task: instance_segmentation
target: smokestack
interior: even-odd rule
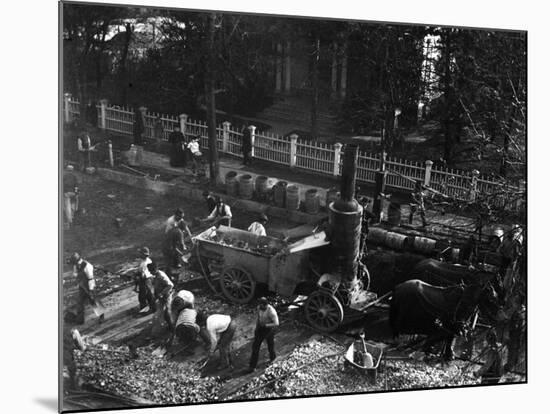
[[[329,206],[329,221],[331,228],[331,240],[335,261],[333,272],[340,275],[344,286],[349,292],[357,285],[357,275],[361,230],[362,208],[360,204],[355,200],[355,191],[358,150],[357,145],[346,145],[344,152],[344,157],[341,182],[341,198],[337,200]]]

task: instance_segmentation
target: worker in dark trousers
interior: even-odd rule
[[[191,240],[192,235],[186,222],[182,217],[177,223],[175,227],[172,228],[166,233],[163,246],[163,253],[165,258],[166,266],[177,269],[182,267],[183,263],[187,263],[187,246],[185,240],[185,235],[186,233]]]
[[[277,313],[274,308],[270,305],[265,297],[261,297],[259,301],[257,322],[255,332],[248,372],[253,372],[255,369],[258,361],[259,351],[262,343],[265,339],[267,343],[269,354],[270,362],[274,361],[276,357],[274,342],[275,332],[276,329],[279,325],[279,321]]]
[[[229,315],[215,314],[206,317],[205,313],[199,312],[197,319],[197,323],[201,328],[201,336],[207,345],[209,359],[213,356],[214,352],[218,349],[220,354],[220,362],[217,369],[233,368],[231,357],[231,345],[237,326],[236,322]]]
[[[217,204],[216,199],[211,193],[210,191],[206,190],[202,192],[202,194],[205,201],[206,205],[207,214],[209,214],[213,211]]]
[[[200,327],[196,324],[197,314],[197,310],[190,308],[185,308],[179,312],[179,314],[175,324],[175,330],[174,332],[180,343],[188,345],[196,340],[200,331]],[[174,337],[173,337],[168,341],[172,345]]]
[[[78,389],[77,373],[77,369],[74,357],[74,350],[78,349],[82,351],[86,351],[86,347],[78,330],[73,326],[71,321],[66,318],[63,325],[63,347],[62,351],[63,357],[63,366],[67,371],[69,386],[72,389]]]
[[[76,324],[83,324],[85,321],[84,315],[86,305],[89,304],[93,307],[94,312],[99,318],[100,324],[104,319],[104,307],[99,300],[96,299],[95,294],[95,281],[93,273],[93,265],[87,261],[83,260],[79,253],[74,252],[68,262],[73,265],[73,275],[75,276],[78,287],[78,293],[76,309]]]
[[[138,292],[139,310],[139,314],[144,314],[157,311],[153,291],[153,276],[148,269],[148,265],[152,263],[148,247],[143,247],[138,250],[140,261],[135,277],[135,291]]]
[[[424,187],[421,181],[417,181],[415,185],[415,190],[411,193],[412,201],[410,207],[409,224],[412,224],[414,214],[418,211],[420,214],[422,221],[422,227],[426,227],[427,223],[425,215],[425,210],[424,199],[426,195],[424,191],[423,192]]]

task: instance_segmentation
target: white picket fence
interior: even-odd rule
[[[492,197],[491,204],[496,205],[504,205],[510,202],[510,194],[518,194],[517,200],[511,204],[509,208],[520,209],[525,199],[519,195],[524,192],[524,188],[507,185],[475,172],[448,169],[432,168],[433,163],[428,160],[424,163],[388,157],[385,161],[385,169],[388,173],[386,183],[388,187],[404,190],[413,190],[417,180],[454,199],[463,200],[472,200],[478,197]],[[256,131],[256,127],[250,126],[253,146],[253,158],[320,174],[335,176],[341,175],[342,161],[342,145],[337,143],[333,145],[302,140],[296,134],[287,138],[274,134]],[[200,136],[200,147],[209,148],[207,122],[189,119],[185,114],[177,116],[146,112],[146,108],[140,108],[144,121],[144,131],[143,136],[147,139],[158,139],[166,141],[177,125],[187,137]],[[135,112],[132,108],[110,106],[103,100],[97,107],[97,125],[105,130],[128,135],[133,135]],[[238,157],[242,157],[241,146],[243,131],[232,130],[229,121],[216,128],[218,151]],[[375,183],[375,173],[381,168],[381,154],[371,154],[360,151],[358,156],[357,177],[358,182]],[[66,93],[64,101],[64,118],[67,123],[74,121],[79,115],[79,102]]]

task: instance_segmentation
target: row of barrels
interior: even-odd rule
[[[245,174],[238,176],[236,171],[229,171],[225,177],[226,193],[231,196],[247,199],[255,198],[261,201],[265,201],[272,195],[275,206],[292,210],[299,210],[301,205],[299,187],[295,185],[290,185],[285,181],[279,181],[270,189],[268,185],[268,177],[264,176],[257,176],[255,181],[250,174]],[[312,188],[305,191],[304,208],[305,212],[312,214],[317,214],[320,210],[320,195],[318,189]],[[327,191],[326,202],[327,206],[339,197],[339,193],[335,189]]]
[[[437,246],[436,240],[431,238],[411,235],[407,235],[375,227],[369,229],[367,240],[372,243],[385,246],[394,250],[403,251],[414,251],[426,255],[430,255],[436,252]],[[453,259],[458,259],[459,252],[459,248],[452,248],[452,255]]]

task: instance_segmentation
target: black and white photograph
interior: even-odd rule
[[[174,7],[60,1],[59,8],[59,410],[65,412],[272,400],[424,390],[424,399],[441,388],[506,387],[527,383],[528,234],[527,219],[527,182],[527,29],[441,24],[436,20],[416,23],[359,19],[235,11]]]

